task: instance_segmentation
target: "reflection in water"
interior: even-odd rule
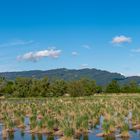
[[[83,140],[88,140],[88,135],[84,135],[83,138]]]
[[[9,140],[14,140],[14,132],[9,132]]]
[[[104,140],[115,140],[115,137],[105,137]]]
[[[138,134],[140,137],[140,130],[137,130],[136,134],[137,132],[137,136]]]
[[[43,135],[41,134],[33,134],[27,133],[25,132],[29,130],[29,118],[26,117],[25,119],[26,129],[17,129],[17,127],[15,132],[8,133],[8,139],[9,140],[60,140],[56,137]],[[101,115],[98,125],[95,126],[93,130],[94,131],[90,131],[93,132],[88,134],[89,135],[83,135],[79,138],[76,139],[81,140],[140,140],[140,130],[131,130],[130,133],[131,137],[129,138],[121,139],[123,138],[108,137],[102,138],[104,137],[98,137],[95,135],[102,132],[101,126],[102,126],[103,119],[104,119]],[[2,137],[1,133],[2,131],[2,125],[0,125],[0,140],[4,140]],[[131,118],[131,113],[129,117]],[[5,139],[6,140],[7,140],[7,138]]]
[[[48,135],[47,140],[54,140],[54,137],[53,136],[49,136]]]
[[[32,134],[26,133],[23,131],[18,131],[14,132],[8,133],[8,140],[60,140],[56,137],[43,135],[41,134]],[[83,135],[79,138],[76,139],[79,140],[140,140],[140,130],[134,131],[130,131],[130,133],[131,137],[129,138],[116,138],[112,136],[110,137],[97,137],[96,134],[100,132],[99,129],[94,129],[96,130],[92,133],[87,134],[89,135]],[[7,140],[7,138],[5,139],[2,138],[0,134],[0,140]]]
[[[24,131],[24,130],[21,130],[20,134],[23,139],[25,134]]]
[[[3,140],[7,140],[7,138],[3,138]]]
[[[38,140],[43,140],[43,135],[42,134],[38,134],[37,136]]]
[[[35,140],[35,135],[33,133],[31,136],[31,140]]]

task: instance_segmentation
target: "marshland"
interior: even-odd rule
[[[140,140],[140,47],[140,0],[0,0],[0,140]]]
[[[48,140],[58,139],[63,140],[95,140],[93,139],[102,140],[136,140],[140,139],[140,95],[134,94],[133,96],[120,94],[121,95],[107,95],[96,95],[88,97],[75,97],[77,98],[69,97],[47,98],[22,98],[0,99],[0,139],[7,140],[20,140],[18,139],[32,140],[36,139],[43,140],[47,139]]]

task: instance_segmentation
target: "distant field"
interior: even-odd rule
[[[0,139],[9,137],[14,137],[15,140],[22,139],[28,140],[38,138],[40,137],[44,140],[47,136],[47,140],[57,138],[65,140],[80,139],[80,140],[85,139],[96,139],[109,138],[112,140],[116,139],[116,137],[123,138],[128,138],[133,140],[140,139],[140,136],[136,134],[138,134],[140,127],[140,94],[121,94],[117,95],[115,94],[107,95],[109,94],[103,95],[96,95],[89,97],[82,97],[74,98],[70,97],[56,98],[30,98],[20,99],[16,98],[8,99],[0,99],[0,119],[1,125],[0,129],[1,133],[0,135]]]

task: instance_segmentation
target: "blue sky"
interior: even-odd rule
[[[94,68],[112,71],[113,72],[118,72],[127,75],[140,75],[140,19],[139,17],[140,13],[140,0],[19,0],[1,0],[0,3],[0,71],[10,71],[33,70],[37,69],[44,70],[64,67],[69,69]]]

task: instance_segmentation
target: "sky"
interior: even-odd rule
[[[140,7],[139,9],[140,1],[138,0],[0,0],[0,72],[31,70],[46,70],[60,68],[76,69],[89,68],[95,68],[123,74],[127,76],[136,75],[140,75]]]

